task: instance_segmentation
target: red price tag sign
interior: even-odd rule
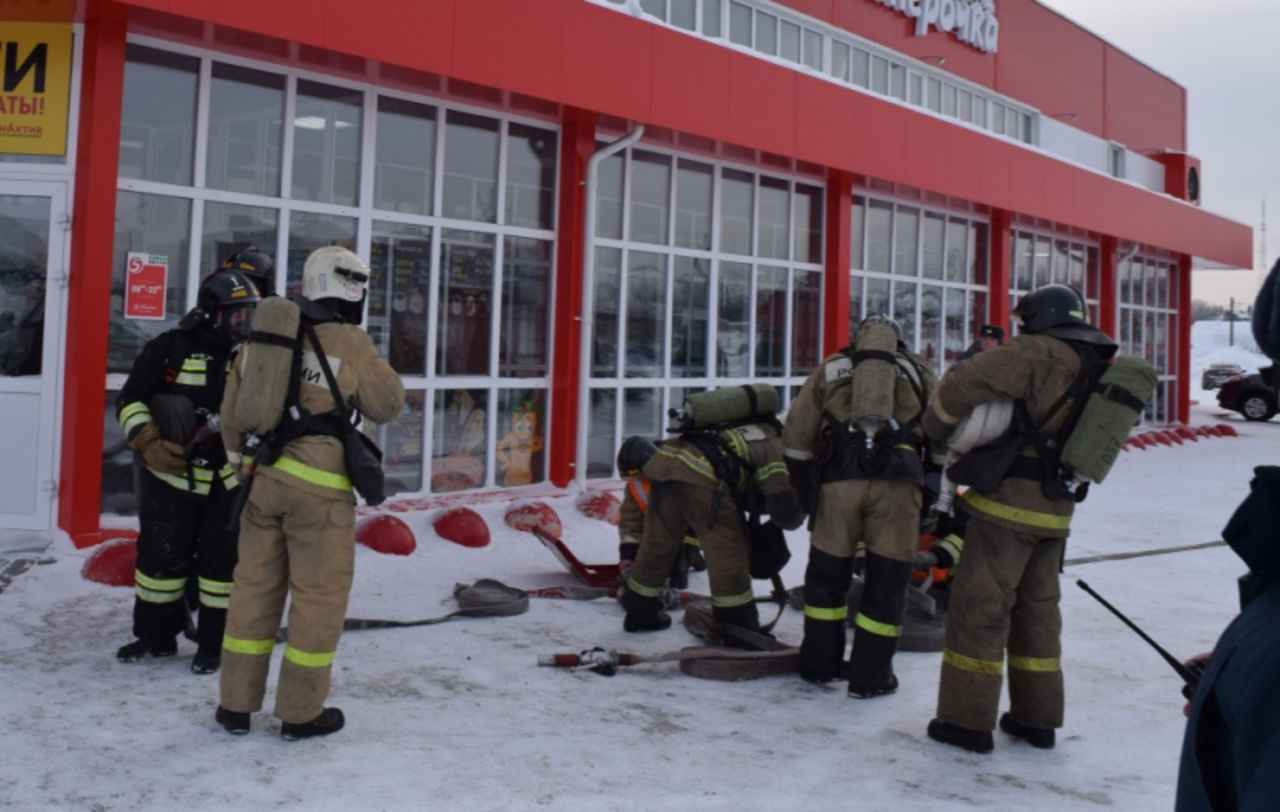
[[[130,252],[127,258],[124,316],[128,318],[143,319],[165,319],[165,297],[168,259],[166,255],[158,255]]]

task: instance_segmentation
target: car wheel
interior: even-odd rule
[[[1276,408],[1271,399],[1261,393],[1250,393],[1243,398],[1240,404],[1240,411],[1247,420],[1254,421],[1267,421],[1275,414]]]

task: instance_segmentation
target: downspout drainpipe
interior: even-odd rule
[[[596,201],[599,167],[603,161],[637,142],[644,134],[644,124],[638,124],[630,133],[603,147],[593,154],[588,162],[585,199],[584,229],[582,271],[583,275],[580,335],[580,371],[575,474],[575,479],[580,487],[585,485],[587,464],[587,450],[590,416],[590,395],[588,387],[591,365],[592,325],[591,321],[594,274],[594,235],[596,219]]]

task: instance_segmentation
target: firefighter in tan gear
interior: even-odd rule
[[[236,567],[224,642],[218,722],[231,733],[248,733],[251,713],[263,706],[270,659],[286,599],[290,598],[289,630],[277,687],[274,712],[282,721],[282,736],[289,740],[337,732],[345,723],[341,710],[323,705],[329,691],[331,667],[341,633],[353,576],[355,500],[341,440],[324,419],[336,417],[335,403],[310,339],[303,339],[298,370],[297,404],[317,427],[287,441],[273,464],[256,466],[240,522],[240,559]],[[403,384],[360,327],[369,274],[369,267],[349,250],[332,245],[314,251],[303,266],[301,320],[310,322],[348,407],[376,423],[387,423],[399,413],[405,396]],[[252,340],[231,371],[222,405],[224,441],[231,452],[241,450],[241,431],[235,410],[240,388],[264,384],[243,379],[246,356],[258,350]]]
[[[784,464],[776,419],[747,420],[684,434],[655,449],[651,457],[638,467],[651,484],[642,540],[620,601],[626,611],[624,630],[634,632],[665,629],[672,623],[661,603],[663,585],[683,543],[688,527],[696,531],[706,562],[714,620],[753,630],[760,628],[750,571],[749,547],[743,515],[730,492],[749,490],[762,495],[765,511],[784,530],[798,527],[804,518]],[[726,465],[736,472],[731,483],[724,480]],[[721,459],[717,466],[708,456]]]
[[[1015,435],[1028,436],[1005,473],[983,487],[971,486],[958,501],[968,517],[963,563],[952,582],[937,712],[927,731],[933,739],[976,752],[991,752],[1004,670],[1007,661],[1010,708],[998,721],[1002,730],[1039,748],[1054,747],[1054,730],[1062,725],[1064,699],[1060,655],[1059,570],[1077,495],[1064,487],[1042,464],[1041,439],[1063,430],[1085,369],[1103,363],[1115,353],[1116,346],[1105,334],[1088,324],[1084,300],[1066,285],[1048,285],[1025,295],[1013,309],[1022,333],[1006,345],[983,352],[948,369],[924,418],[925,431],[942,444],[957,425],[978,405],[1005,398],[1015,401]]]
[[[800,676],[811,682],[828,682],[840,677],[846,636],[847,603],[859,541],[866,544],[865,582],[857,614],[848,677],[848,694],[858,699],[893,693],[899,684],[891,666],[906,610],[906,592],[917,551],[924,475],[923,434],[918,421],[936,385],[936,377],[925,360],[905,348],[897,322],[874,314],[857,326],[854,344],[827,357],[806,381],[788,413],[782,438],[792,479],[811,517],[811,544],[804,585],[805,632],[801,648]]]
[[[640,472],[640,468],[656,451],[657,445],[649,439],[638,436],[630,436],[625,439],[617,454],[617,465],[620,474],[626,478],[619,516],[619,572],[624,581],[634,561],[643,538],[645,518],[648,508],[651,483]],[[688,587],[688,570],[702,571],[706,568],[697,537],[692,528],[688,528],[682,545],[673,563],[667,581],[668,585],[680,591]]]

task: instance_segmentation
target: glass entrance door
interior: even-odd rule
[[[0,187],[0,433],[4,461],[0,468],[0,528],[50,529],[56,495],[55,463],[59,422],[61,418],[59,367],[61,353],[63,300],[65,281],[68,210],[65,184],[6,180]]]

